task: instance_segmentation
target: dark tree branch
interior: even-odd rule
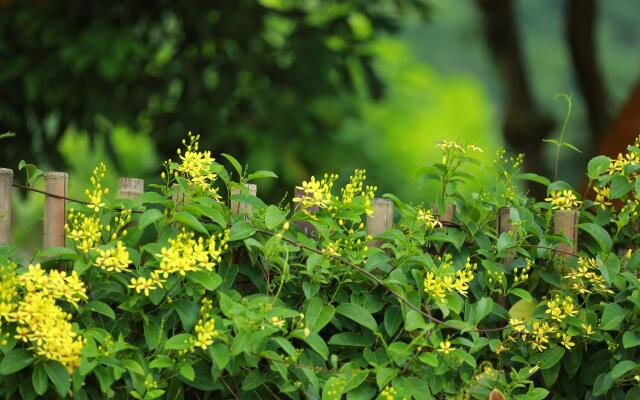
[[[597,7],[595,0],[568,0],[566,17],[567,27],[567,37],[573,68],[577,79],[577,83],[581,92],[587,109],[587,113],[591,135],[592,143],[597,143],[608,127],[610,118],[607,106],[607,92],[597,60],[597,52],[595,38]]]
[[[542,161],[542,139],[546,137],[555,124],[549,116],[538,109],[533,98],[529,84],[513,9],[513,2],[509,0],[476,0],[477,5],[483,16],[485,27],[485,39],[500,78],[503,82],[505,95],[503,131],[506,142],[514,151],[526,153],[525,168],[531,171],[541,174],[548,172]],[[544,196],[543,188],[537,185],[531,187],[531,194],[538,198]]]

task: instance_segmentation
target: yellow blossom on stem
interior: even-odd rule
[[[109,272],[113,271],[118,272],[122,272],[126,270],[132,262],[126,247],[122,241],[118,241],[115,248],[103,250],[98,250],[99,256],[96,258],[95,265],[104,270]]]
[[[551,192],[550,196],[544,200],[551,204],[552,209],[557,210],[575,210],[579,208],[583,204],[578,199],[574,191],[570,190],[556,190]]]
[[[453,348],[450,342],[451,341],[445,340],[447,341],[441,341],[439,345],[438,351],[444,354],[448,354],[452,351],[455,349]]]

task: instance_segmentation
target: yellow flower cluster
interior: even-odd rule
[[[175,176],[180,176],[187,180],[190,184],[206,193],[217,201],[221,198],[217,189],[214,185],[218,177],[218,175],[212,172],[212,167],[215,160],[211,155],[211,151],[200,151],[199,148],[200,135],[194,135],[189,131],[188,136],[189,141],[183,140],[182,143],[186,147],[183,155],[181,148],[177,152],[181,163],[169,170]]]
[[[293,202],[298,203],[302,206],[305,213],[310,214],[309,208],[318,207],[322,209],[328,208],[331,204],[333,199],[331,191],[339,175],[333,174],[325,174],[322,180],[317,180],[313,175],[309,181],[303,181],[301,188],[303,192],[303,195],[293,198]]]
[[[457,151],[461,153],[466,153],[466,150],[470,150],[480,152],[484,152],[481,148],[475,145],[471,144],[467,145],[466,147],[461,145],[455,141],[450,141],[444,140],[437,143],[436,147],[444,151],[448,150],[452,150]]]
[[[610,187],[606,186],[602,188],[594,187],[594,192],[595,190],[596,197],[594,201],[594,205],[603,209],[607,208],[613,204],[609,199],[610,195]]]
[[[546,322],[534,321],[530,330],[525,329],[523,333],[523,340],[526,340],[528,334],[532,335],[531,336],[530,344],[533,350],[544,351],[548,347],[549,341],[549,335],[557,332],[557,328],[553,326]]]
[[[546,350],[552,342],[556,343],[570,350],[575,344],[572,340],[573,337],[568,333],[566,327],[563,322],[568,316],[576,316],[578,313],[573,302],[572,298],[568,296],[563,298],[556,296],[547,302],[547,308],[546,312],[549,316],[551,320],[536,320],[532,322],[525,322],[519,319],[514,318],[510,319],[509,323],[512,328],[512,333],[507,340],[514,341],[518,337],[524,342],[529,344],[533,350],[542,351]],[[592,332],[591,325],[582,325],[585,329],[585,336],[589,336]]]
[[[594,292],[606,295],[612,295],[614,292],[607,286],[603,276],[601,274],[596,259],[592,258],[579,257],[577,263],[577,269],[572,269],[563,277],[567,282],[567,288],[575,293],[583,295],[592,293]]]
[[[122,272],[126,270],[132,262],[126,247],[122,241],[117,241],[116,247],[103,250],[101,249],[98,250],[98,256],[95,261],[96,266],[108,272]]]
[[[113,229],[110,225],[103,226],[98,213],[105,206],[103,195],[108,194],[108,188],[103,188],[101,182],[105,175],[106,167],[101,163],[94,170],[90,179],[91,189],[86,189],[85,192],[89,200],[88,207],[93,213],[87,214],[70,209],[65,227],[65,232],[79,250],[86,253],[98,246],[102,239],[103,230],[111,234],[111,240],[115,240],[119,235],[126,236],[125,225],[131,221],[131,210],[123,210],[120,215],[115,217]]]
[[[352,204],[354,199],[358,196],[361,198],[365,213],[370,216],[373,212],[371,204],[377,190],[376,186],[365,185],[366,173],[365,169],[356,169],[349,179],[349,181],[341,190],[341,196],[334,196],[331,192],[335,183],[338,178],[337,174],[325,174],[321,180],[317,180],[313,175],[309,181],[303,181],[301,186],[297,188],[303,190],[301,194],[293,198],[293,203],[298,203],[306,214],[313,217],[314,209],[323,209],[333,211],[335,217],[335,212],[339,206],[346,206]]]
[[[454,275],[446,272],[451,267],[451,255],[446,253],[443,264],[438,268],[445,276],[438,276],[431,272],[427,272],[424,281],[424,291],[437,301],[444,302],[447,294],[456,291],[461,295],[466,296],[469,288],[469,284],[474,278],[474,273],[477,269],[477,264],[471,263],[468,257],[464,269],[456,271]]]
[[[93,187],[92,190],[86,189],[85,193],[89,200],[88,208],[95,212],[99,212],[105,205],[102,196],[108,194],[109,190],[108,188],[102,188],[101,181],[104,178],[106,170],[104,163],[100,163],[93,171],[92,175],[90,178],[90,182]]]
[[[567,296],[563,299],[556,295],[555,297],[547,302],[547,309],[545,313],[549,314],[552,319],[556,321],[561,322],[568,316],[573,316],[577,315],[577,311],[573,302],[573,299],[569,296]]]
[[[346,184],[344,188],[341,189],[342,196],[341,200],[343,205],[351,204],[354,198],[359,195],[363,198],[363,205],[368,216],[374,213],[371,204],[377,190],[376,186],[363,185],[366,178],[366,171],[363,169],[356,169],[349,179],[349,183]]]
[[[391,386],[386,386],[380,393],[379,399],[382,400],[394,400],[397,393],[397,391]]]
[[[4,328],[3,323],[15,324],[15,338],[30,344],[34,352],[38,356],[57,361],[64,365],[70,373],[79,366],[82,349],[86,340],[75,331],[70,321],[72,316],[56,304],[57,300],[65,301],[75,306],[78,302],[87,298],[84,285],[75,272],[69,275],[62,271],[53,270],[48,273],[43,270],[39,264],[29,265],[26,272],[20,275],[15,274],[15,264],[8,264],[0,268],[0,329]]]
[[[630,151],[624,155],[619,152],[616,159],[611,159],[608,170],[609,175],[624,174],[624,170],[627,165],[631,164],[631,165],[640,163],[640,155],[634,151]],[[638,139],[636,139],[636,147],[638,147]]]
[[[574,191],[570,190],[556,190],[551,192],[550,197],[546,198],[545,201],[549,202],[554,210],[575,210],[580,208],[583,202],[578,199]]]
[[[429,230],[432,230],[438,227],[442,227],[442,223],[439,221],[438,217],[434,215],[432,210],[426,210],[422,208],[418,208],[416,216],[417,221],[424,223]]]
[[[170,274],[178,274],[184,277],[188,272],[201,271],[211,271],[221,260],[221,253],[228,248],[229,231],[227,230],[217,235],[213,235],[206,241],[201,237],[196,239],[194,233],[183,229],[176,238],[168,240],[169,247],[162,247],[160,254],[156,254],[160,261],[159,267],[152,272],[149,278],[142,277],[132,278],[129,287],[140,293],[147,295],[153,290],[162,286]]]
[[[190,344],[190,351],[194,351],[196,348],[206,349],[213,344],[214,340],[219,334],[215,327],[215,320],[209,316],[212,309],[212,300],[205,298],[202,302],[200,309],[200,316],[195,327],[196,338]]]
[[[68,222],[65,226],[65,230],[69,238],[74,241],[76,247],[83,252],[86,253],[90,250],[98,245],[101,239],[103,227],[101,223],[98,215],[85,215],[84,213],[76,212],[72,209],[71,209],[68,215]]]

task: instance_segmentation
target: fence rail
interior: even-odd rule
[[[43,248],[64,246],[67,203],[89,204],[88,202],[68,197],[68,173],[53,171],[44,173],[45,189],[41,190],[13,182],[14,174],[13,170],[0,167],[0,246],[10,243],[11,238],[12,214],[12,192],[14,188],[31,191],[45,196],[43,235]],[[554,211],[553,220],[554,233],[564,235],[569,238],[571,244],[561,243],[554,248],[544,248],[556,252],[565,257],[575,256],[577,251],[579,211]],[[374,198],[373,203],[373,214],[366,217],[366,232],[375,238],[369,242],[370,246],[379,247],[385,242],[377,237],[393,226],[393,201],[385,198]],[[130,177],[121,177],[118,181],[118,197],[125,199],[132,199],[144,193],[144,180]],[[516,237],[508,206],[497,210],[496,217],[496,233],[499,235],[505,232],[511,232],[515,239]],[[439,217],[439,221],[445,226],[461,228],[462,226],[454,222],[456,209],[454,205],[448,205],[445,212]],[[232,214],[251,213],[251,205],[233,200],[229,203]],[[297,221],[296,224],[306,235],[315,236],[315,228],[307,221]],[[253,184],[246,184],[247,192],[253,196],[257,196],[257,186]],[[299,186],[293,191],[297,197],[306,195]],[[513,259],[513,255],[508,255],[503,261],[508,265]],[[180,201],[183,197],[180,193],[174,196],[174,201]],[[230,194],[239,194],[239,189],[233,188]],[[315,208],[307,210],[311,212],[319,211]],[[437,206],[432,209],[437,212]]]

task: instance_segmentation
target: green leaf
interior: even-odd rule
[[[92,301],[85,304],[83,308],[93,311],[106,316],[112,320],[115,320],[115,313],[111,307],[105,303],[98,301]]]
[[[620,325],[628,313],[629,311],[624,309],[616,303],[608,303],[605,307],[602,315],[600,327],[604,330],[614,330],[618,329]]]
[[[493,300],[488,297],[484,297],[478,301],[475,305],[475,320],[476,324],[478,323],[488,315],[490,314],[493,308]]]
[[[160,354],[153,360],[149,363],[149,367],[155,369],[162,369],[171,368],[175,365],[174,364],[173,360],[169,357],[163,354]]]
[[[216,273],[212,271],[194,271],[187,274],[188,278],[192,281],[199,284],[209,291],[212,291],[219,287],[222,282],[222,277]]]
[[[259,370],[254,369],[247,374],[242,383],[241,388],[244,391],[249,391],[254,389],[260,386],[266,382],[266,377],[264,373]]]
[[[157,209],[148,209],[143,213],[139,219],[138,224],[138,228],[142,230],[149,225],[163,218],[164,216],[162,212]]]
[[[526,299],[522,299],[513,304],[513,305],[509,310],[509,314],[511,318],[515,318],[521,320],[526,320],[530,319],[533,314],[533,312],[536,307],[538,303],[534,298],[532,301],[524,300]]]
[[[164,344],[164,348],[168,350],[182,350],[186,349],[190,347],[190,341],[195,339],[194,335],[183,333],[174,336],[168,339]]]
[[[543,370],[551,368],[557,364],[562,358],[565,352],[564,348],[559,346],[555,346],[546,350],[541,353],[537,353],[532,356],[530,360],[532,364],[539,363],[541,369]]]
[[[376,371],[376,382],[379,388],[384,388],[391,380],[397,376],[399,370],[394,368],[378,368]]]
[[[238,161],[237,159],[230,155],[225,153],[221,153],[222,156],[226,158],[233,167],[237,173],[240,178],[243,174],[243,170],[241,165]]]
[[[520,288],[514,288],[509,291],[509,293],[515,295],[521,299],[531,302],[533,301],[533,297],[532,296],[529,292],[524,289]]]
[[[591,159],[588,164],[587,170],[587,174],[590,179],[594,179],[606,172],[608,170],[610,163],[610,158],[606,156],[601,155]]]
[[[550,184],[551,183],[549,179],[543,176],[533,173],[522,173],[515,176],[515,179],[520,179],[529,181],[541,184],[545,186],[549,186]]]
[[[179,211],[181,212],[176,213],[173,218],[173,222],[181,223],[199,232],[205,234],[209,234],[206,228],[196,217],[191,214],[184,211]]]
[[[145,375],[145,371],[143,367],[136,361],[132,359],[123,359],[122,362],[124,367],[130,372],[138,375],[143,376]]]
[[[7,353],[0,363],[0,375],[9,375],[21,370],[31,364],[34,360],[33,356],[31,352],[25,349],[13,349]]]
[[[633,332],[629,331],[628,331],[623,334],[622,341],[624,349],[640,346],[640,336]]]
[[[46,373],[42,364],[38,364],[33,368],[32,375],[32,384],[34,389],[37,394],[41,396],[45,394],[48,388],[48,379]]]
[[[70,387],[70,377],[67,370],[63,365],[58,362],[54,361],[48,361],[43,364],[44,370],[56,389],[56,390],[61,397],[66,397]]]
[[[252,173],[247,176],[247,180],[248,182],[259,179],[277,179],[278,177],[274,172],[270,171],[263,170],[259,170]]]
[[[179,300],[172,304],[178,315],[185,330],[189,330],[193,328],[198,320],[199,314],[199,309],[198,305],[194,302],[186,300]]]
[[[634,361],[628,360],[619,361],[615,366],[610,372],[611,377],[615,380],[621,377],[630,371],[634,369],[637,365]]]
[[[160,328],[161,330],[160,324],[153,319],[149,318],[145,318],[143,322],[143,331],[146,342],[149,349],[153,350],[157,348],[160,340],[161,333]]]
[[[272,230],[279,226],[284,222],[286,215],[281,209],[273,205],[267,207],[265,215],[265,225],[267,229]]]
[[[609,199],[617,199],[622,197],[628,193],[632,188],[632,186],[626,177],[621,175],[614,175],[611,182]]]
[[[610,253],[605,256],[603,261],[600,256],[597,256],[596,260],[600,271],[605,280],[607,284],[611,285],[614,279],[617,275],[620,269],[620,259],[614,254]]]
[[[241,221],[234,223],[230,230],[230,234],[229,241],[236,241],[243,240],[250,237],[255,233],[255,229],[252,225],[245,221]]]
[[[510,232],[504,232],[499,236],[496,247],[498,254],[503,254],[503,251],[514,247],[517,245],[517,241],[513,238],[513,234]]]
[[[327,360],[329,355],[329,349],[324,340],[316,333],[312,332],[306,337],[300,338],[313,350],[321,356],[325,360]]]
[[[178,369],[181,376],[190,381],[193,381],[195,378],[195,371],[193,367],[189,364],[185,362],[178,364]]]
[[[365,309],[361,306],[353,303],[344,303],[339,305],[336,309],[336,313],[344,316],[373,331],[377,331],[378,327],[376,322],[372,315]]]
[[[335,376],[329,378],[325,383],[322,393],[322,400],[339,400],[342,398],[344,386],[344,381],[340,378]]]
[[[230,360],[230,355],[229,350],[226,344],[222,343],[216,343],[208,348],[208,351],[217,368],[220,370],[224,369]]]
[[[567,142],[563,142],[562,145],[562,146],[570,149],[575,151],[579,153],[582,153],[582,151],[573,145]]]
[[[612,245],[612,240],[609,234],[606,230],[599,226],[593,223],[582,223],[578,225],[578,228],[589,234],[598,244],[602,251],[607,251],[611,249]]]
[[[405,317],[405,329],[409,332],[419,329],[426,329],[428,326],[421,314],[414,310],[409,310]]]

